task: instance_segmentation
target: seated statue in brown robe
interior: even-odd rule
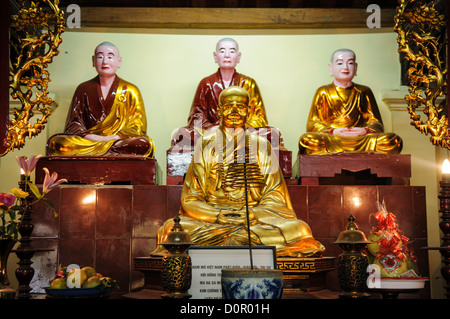
[[[246,125],[256,133],[267,138],[275,148],[285,149],[283,140],[281,134],[278,129],[268,126],[268,122],[264,105],[261,94],[256,81],[252,78],[236,71],[236,66],[240,61],[241,55],[238,44],[234,39],[228,38],[222,38],[216,45],[216,51],[213,53],[215,61],[219,67],[216,73],[210,75],[202,79],[198,85],[190,111],[188,119],[188,125],[180,128],[172,135],[171,145],[181,148],[193,148],[197,139],[207,132],[216,129],[220,123],[220,117],[218,113],[219,95],[226,88],[230,86],[242,86],[250,95],[249,112]]]
[[[315,155],[322,155],[340,153],[364,153],[397,154],[402,150],[402,140],[396,133],[384,133],[383,124],[374,95],[369,87],[353,83],[353,78],[356,74],[357,66],[355,53],[347,49],[342,49],[334,52],[329,66],[331,74],[334,78],[334,82],[319,88],[314,96],[307,123],[307,132],[299,138],[299,148],[300,154]]]
[[[251,245],[275,246],[278,256],[321,256],[325,249],[321,243],[314,239],[310,228],[307,223],[297,218],[292,206],[289,194],[274,151],[267,139],[251,132],[247,128],[247,117],[250,112],[248,91],[238,86],[231,86],[220,93],[218,112],[222,119],[218,128],[198,140],[192,160],[187,172],[181,195],[180,223],[195,245],[210,246],[235,246],[248,245],[248,229],[250,229]],[[173,218],[163,224],[156,235],[158,244],[162,243],[173,226]],[[167,251],[160,245],[151,255],[162,255]]]
[[[79,85],[74,94],[68,114],[64,133],[54,135],[47,141],[47,154],[51,156],[111,156],[130,155],[154,157],[154,141],[146,135],[147,122],[143,100],[139,89],[134,85],[118,77],[115,73],[121,64],[122,59],[116,46],[108,42],[103,42],[96,47],[94,55],[92,59],[98,75],[94,78]]]

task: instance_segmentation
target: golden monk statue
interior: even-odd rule
[[[228,38],[224,38],[217,41],[215,53],[213,52],[214,60],[219,66],[217,72],[202,79],[199,84],[191,107],[188,119],[188,126],[180,128],[173,134],[171,144],[172,146],[187,147],[193,147],[197,139],[203,135],[207,130],[213,130],[219,126],[221,120],[217,110],[219,102],[219,94],[226,88],[230,86],[242,86],[249,94],[250,98],[248,115],[246,125],[252,128],[258,134],[265,137],[270,141],[274,147],[279,147],[284,149],[284,144],[280,132],[275,128],[268,126],[265,108],[260,91],[256,82],[253,78],[237,72],[236,67],[240,61],[241,55],[238,44],[234,39]]]
[[[186,174],[181,196],[181,207],[179,213],[182,226],[196,246],[231,246],[248,245],[245,188],[244,176],[247,176],[248,202],[252,245],[276,246],[278,256],[320,256],[324,251],[324,246],[313,238],[310,227],[304,222],[296,218],[284,179],[278,164],[278,160],[267,139],[250,132],[246,125],[250,109],[249,104],[250,98],[246,89],[238,86],[231,86],[220,93],[218,113],[222,118],[218,129],[203,136],[197,142],[193,158]],[[158,245],[165,240],[166,234],[173,228],[173,220],[169,219],[159,230],[157,234]],[[151,255],[163,254],[164,249],[160,246]]]
[[[341,49],[333,52],[329,66],[331,74],[334,79],[333,83],[320,87],[315,94],[308,119],[306,133],[301,136],[299,142],[300,154],[312,154],[355,153],[370,152],[384,154],[396,154],[402,151],[402,139],[394,133],[384,133],[383,123],[373,94],[370,88],[352,82],[357,70],[357,66],[355,53],[348,49]]]
[[[79,156],[83,155],[94,156],[136,155],[154,157],[154,141],[146,135],[146,115],[143,100],[139,89],[134,85],[120,78],[116,74],[117,69],[121,66],[122,60],[117,47],[113,44],[108,42],[103,42],[96,47],[92,61],[98,75],[94,78],[79,85],[74,94],[69,110],[64,133],[52,136],[47,143],[47,154],[54,156]]]

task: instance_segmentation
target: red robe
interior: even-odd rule
[[[199,84],[191,107],[188,119],[188,126],[180,128],[172,137],[172,146],[176,145],[180,147],[187,146],[193,147],[197,139],[204,134],[206,130],[216,128],[220,123],[220,117],[217,111],[220,93],[226,88],[221,75],[220,69],[215,73],[202,79]],[[275,138],[283,148],[282,136],[278,130],[268,125],[265,109],[259,89],[255,80],[250,77],[239,73],[235,71],[229,86],[240,86],[247,90],[250,97],[249,106],[250,110],[247,119],[247,127],[254,128],[257,134],[264,136],[270,141]]]

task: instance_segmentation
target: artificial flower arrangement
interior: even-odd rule
[[[10,194],[0,193],[0,239],[9,239],[18,240],[18,227],[21,222],[21,213],[23,209],[21,203],[32,194],[19,188],[13,188]],[[30,175],[34,170],[41,155],[35,155],[28,158],[24,156],[16,157],[16,159],[21,169],[22,177],[26,184],[26,190],[30,190],[34,196],[34,201],[33,201],[27,205],[32,205],[41,200],[45,201],[53,210],[56,218],[57,216],[57,212],[53,204],[49,199],[45,197],[49,192],[57,187],[62,183],[67,182],[67,179],[58,179],[58,174],[54,171],[51,175],[47,168],[43,168],[45,175],[42,187],[42,192],[40,192],[38,188],[30,179]]]
[[[367,245],[369,253],[369,262],[379,266],[381,277],[418,277],[417,272],[416,259],[413,253],[407,246],[409,238],[403,235],[396,221],[396,216],[392,213],[387,211],[385,204],[383,200],[383,204],[378,204],[378,210],[374,216],[379,224],[368,234],[368,240],[373,242]]]

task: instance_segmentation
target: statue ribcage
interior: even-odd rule
[[[248,141],[249,139],[247,134],[245,141],[245,147],[240,149],[236,147],[233,152],[233,161],[229,163],[223,163],[224,166],[223,171],[222,182],[225,189],[236,189],[245,187],[246,184],[253,187],[262,188],[265,184],[265,180],[262,174],[258,163],[256,151],[256,147],[250,147]]]

